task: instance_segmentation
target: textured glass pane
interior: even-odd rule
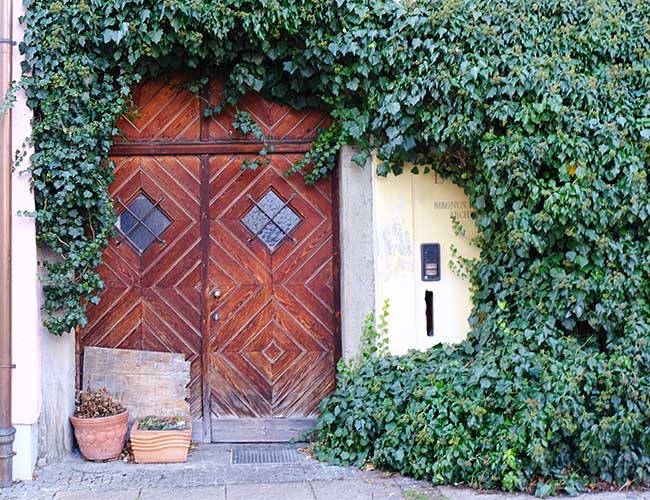
[[[169,226],[172,222],[157,207],[152,209],[153,204],[145,195],[140,195],[127,206],[129,210],[125,210],[119,217],[118,222],[118,227],[141,253],[145,251]]]
[[[288,206],[284,206],[284,201],[280,198],[273,191],[269,191],[262,199],[258,201],[259,209],[256,205],[243,217],[242,221],[249,230],[263,241],[266,246],[272,251],[282,242],[285,237],[300,221],[300,217]],[[268,217],[272,217],[272,222]]]

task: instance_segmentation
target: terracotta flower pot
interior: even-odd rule
[[[128,412],[125,411],[117,415],[107,417],[91,418],[82,418],[71,416],[70,420],[74,428],[76,438],[82,455],[88,460],[106,460],[118,458],[124,447],[128,425]]]
[[[191,440],[191,421],[187,419],[187,428],[182,430],[142,430],[138,428],[140,420],[137,418],[131,430],[130,439],[135,461],[138,463],[159,463],[186,462]]]

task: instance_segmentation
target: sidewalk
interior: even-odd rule
[[[0,490],[0,500],[24,500],[403,500],[494,500],[502,498],[529,499],[527,495],[509,495],[478,492],[474,490],[449,487],[434,487],[423,482],[375,471],[361,471],[355,468],[331,466],[311,459],[292,445],[220,445],[200,445],[194,450],[186,464],[167,464],[145,465],[118,462],[98,463],[86,462],[78,456],[73,456],[60,463],[44,467],[33,482],[19,483],[12,488]],[[650,491],[592,494],[579,497],[589,500],[650,500]]]

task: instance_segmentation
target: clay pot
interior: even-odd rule
[[[132,427],[130,436],[131,444],[136,463],[159,463],[186,462],[191,440],[191,421],[187,419],[188,424],[186,429],[182,430],[141,430],[138,428],[139,422],[138,418]]]
[[[118,458],[124,447],[128,426],[128,412],[125,411],[117,415],[107,417],[89,418],[82,418],[71,416],[70,420],[74,428],[75,436],[82,454],[87,460],[98,461]]]

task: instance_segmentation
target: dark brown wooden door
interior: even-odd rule
[[[335,305],[335,241],[333,235],[333,205],[331,180],[308,188],[299,177],[285,177],[284,172],[300,159],[300,155],[273,155],[269,166],[255,171],[240,171],[241,157],[233,154],[210,157],[210,249],[209,286],[212,293],[210,302],[209,373],[211,393],[212,435],[215,440],[233,439],[250,440],[256,435],[261,439],[276,440],[309,426],[321,399],[335,387],[334,373],[337,321]],[[242,416],[255,420],[241,421]]]
[[[329,180],[310,187],[298,176],[284,176],[284,172],[300,158],[328,117],[319,112],[290,110],[251,94],[243,98],[239,108],[250,112],[277,147],[270,164],[255,171],[240,169],[247,153],[260,150],[259,142],[237,136],[230,126],[235,110],[228,108],[219,117],[203,118],[201,102],[175,83],[148,82],[135,92],[136,115],[119,123],[125,134],[114,147],[115,181],[110,188],[118,215],[118,234],[110,243],[99,271],[106,285],[99,304],[89,308],[89,323],[80,334],[80,346],[98,346],[184,353],[191,362],[190,405],[197,439],[221,441],[269,441],[293,438],[312,425],[319,401],[334,388],[335,363],[338,350],[337,255],[333,182]],[[212,82],[207,92],[211,105],[220,101],[220,83]]]
[[[81,334],[81,345],[117,348],[184,353],[191,363],[190,404],[192,415],[198,418],[202,416],[201,389],[201,358],[202,340],[200,306],[201,302],[200,195],[200,159],[195,156],[133,156],[112,158],[116,162],[115,179],[111,191],[122,226],[105,251],[99,271],[105,285],[99,305],[89,308],[89,323]],[[151,230],[159,233],[158,238],[138,223],[135,217],[141,217]]]

